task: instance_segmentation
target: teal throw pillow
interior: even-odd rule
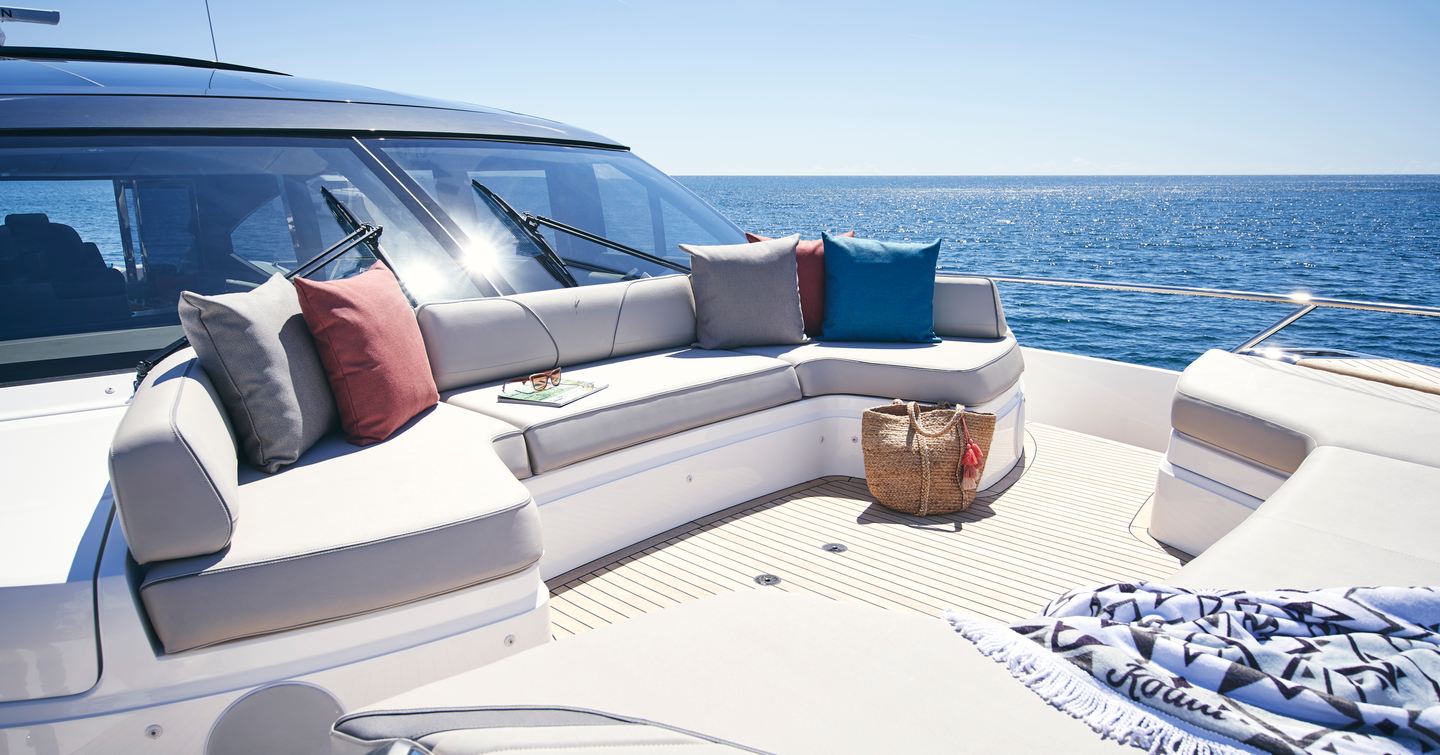
[[[933,327],[933,295],[940,240],[928,243],[887,242],[868,239],[832,236],[828,233],[823,235],[826,270],[825,317],[822,332],[823,340],[926,343],[939,342]]]

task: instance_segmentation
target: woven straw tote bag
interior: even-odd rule
[[[995,414],[968,412],[961,407],[949,408],[943,405],[923,407],[914,402],[903,403],[896,399],[892,404],[866,410],[862,417],[862,448],[867,485],[878,503],[902,513],[923,516],[963,511],[973,502],[989,451],[996,422]]]

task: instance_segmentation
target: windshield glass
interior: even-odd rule
[[[382,139],[370,144],[380,149],[450,216],[470,239],[464,262],[500,287],[515,292],[560,287],[560,281],[541,264],[542,250],[502,218],[472,183],[478,181],[519,212],[548,217],[635,249],[688,266],[688,257],[676,247],[681,243],[708,244],[744,243],[743,232],[677,182],[627,151],[463,140],[415,139]],[[548,228],[540,230],[579,284],[607,283],[617,279],[674,274],[672,269]]]
[[[177,302],[181,290],[210,294],[246,291],[309,260],[353,231],[334,208],[342,205],[355,221],[384,227],[379,245],[417,301],[474,297],[483,293],[409,207],[367,165],[360,147],[348,139],[153,137],[100,139],[89,137],[5,141],[0,156],[0,382],[123,368],[179,337]],[[371,249],[362,244],[309,276],[336,279],[364,270],[375,260]]]

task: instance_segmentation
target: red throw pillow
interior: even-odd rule
[[[796,251],[799,292],[805,333],[812,337],[820,337],[824,320],[825,286],[825,271],[823,241],[818,240],[802,240],[797,244]],[[750,243],[770,240],[770,238],[747,232],[745,236]],[[854,231],[848,231],[837,236],[854,237]]]
[[[343,429],[352,443],[363,446],[383,441],[416,415],[438,403],[438,393],[415,314],[392,272],[382,263],[378,263],[362,274],[341,280],[329,281],[294,280],[302,315],[313,337],[334,394]]]

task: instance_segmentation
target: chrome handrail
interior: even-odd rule
[[[1440,307],[1436,306],[1318,297],[1303,291],[1281,294],[1197,287],[1028,276],[982,275],[996,282],[1167,295],[1172,295],[1297,305],[1296,309],[1233,349],[1237,352],[1249,349],[1264,341],[1318,308],[1345,309],[1430,317],[1440,317]]]
[[[982,275],[997,282],[1016,283],[1160,294],[1203,297],[1348,309],[1384,312],[1424,316],[1440,317],[1440,307],[1435,306],[1317,297],[1302,291],[1280,294],[1221,289],[1153,284],[1023,276]]]

